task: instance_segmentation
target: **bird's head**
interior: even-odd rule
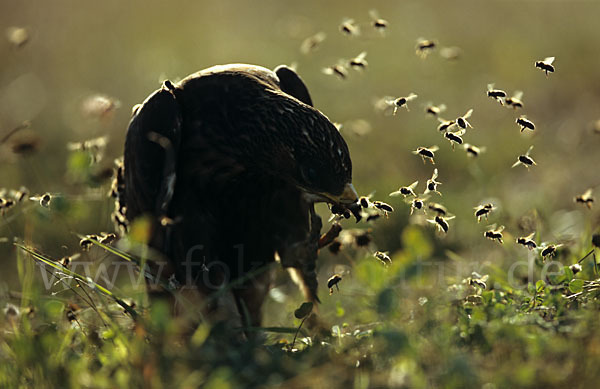
[[[284,66],[277,67],[274,72],[258,66],[235,64],[207,69],[201,73],[209,77],[192,78],[191,82],[204,86],[201,94],[196,92],[193,96],[202,96],[201,104],[194,100],[189,104],[204,109],[203,119],[214,117],[214,124],[204,124],[208,127],[220,128],[220,132],[210,132],[214,139],[211,143],[223,148],[246,168],[260,174],[267,173],[285,180],[301,189],[308,201],[346,205],[358,202],[358,196],[352,184],[352,164],[348,147],[340,133],[330,120],[312,105],[312,100],[305,85],[293,70]]]
[[[294,177],[297,184],[305,193],[306,199],[313,202],[325,202],[346,205],[358,202],[358,195],[352,183],[352,165],[348,148],[345,142],[333,124],[327,122],[328,125],[320,127],[313,135],[309,129],[299,137],[298,142],[293,154],[297,164],[297,170]]]

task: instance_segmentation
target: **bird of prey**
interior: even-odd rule
[[[337,129],[313,104],[307,88],[296,72],[286,66],[279,66],[274,71],[258,66],[242,64],[232,64],[212,67],[195,73],[175,84],[167,81],[135,109],[126,136],[123,165],[118,172],[117,218],[123,226],[143,215],[153,220],[150,246],[167,256],[178,285],[196,288],[206,296],[235,279],[244,278],[244,282],[232,288],[230,302],[241,316],[248,315],[252,325],[260,325],[262,303],[268,291],[269,274],[252,272],[278,259],[283,267],[293,270],[307,299],[317,301],[316,263],[321,222],[314,210],[314,202],[325,202],[344,208],[357,203],[358,198],[352,183],[352,166],[348,146]]]

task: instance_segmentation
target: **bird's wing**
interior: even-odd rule
[[[165,85],[150,96],[135,113],[129,125],[126,138],[124,156],[127,215],[129,221],[145,212],[161,216],[165,214],[173,193],[175,183],[176,161],[176,155],[180,145],[182,120],[180,109],[172,90],[173,86],[169,81]]]
[[[284,65],[280,65],[273,70],[279,79],[281,90],[291,96],[310,106],[313,106],[312,100],[305,84],[296,72],[292,69]]]

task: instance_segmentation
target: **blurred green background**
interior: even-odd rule
[[[316,107],[339,124],[351,151],[356,190],[392,204],[396,212],[371,224],[360,223],[357,228],[372,228],[373,246],[335,256],[324,250],[320,260],[320,285],[334,272],[343,272],[342,293],[329,298],[323,285],[321,313],[328,319],[344,318],[344,311],[358,310],[372,298],[384,276],[371,255],[374,250],[388,251],[399,267],[418,261],[447,264],[442,275],[419,279],[421,289],[469,274],[470,270],[489,265],[506,270],[511,263],[528,257],[525,249],[515,247],[513,238],[535,228],[538,241],[565,242],[567,251],[577,254],[589,249],[588,238],[600,222],[597,211],[574,205],[573,197],[600,185],[598,172],[600,135],[593,125],[600,117],[600,36],[598,29],[600,1],[253,1],[38,1],[1,1],[0,22],[3,32],[12,27],[26,27],[30,39],[19,48],[5,37],[0,42],[0,138],[27,119],[32,126],[12,136],[0,149],[0,188],[17,189],[24,184],[34,195],[46,192],[62,195],[47,211],[31,201],[4,212],[0,226],[0,283],[9,289],[20,286],[14,275],[16,252],[11,239],[24,239],[56,258],[79,250],[76,234],[111,231],[112,201],[106,197],[110,181],[81,176],[82,156],[69,151],[66,144],[108,135],[106,154],[96,169],[112,167],[113,158],[120,157],[132,106],[141,102],[166,79],[175,81],[211,65],[237,62],[262,65],[271,69],[280,64],[294,65],[308,86]],[[409,218],[409,206],[398,198],[389,198],[387,194],[418,179],[420,193],[434,168],[410,152],[418,147],[439,145],[436,160],[443,196],[432,195],[429,199],[444,204],[456,218],[450,221],[450,233],[441,237],[421,214]],[[441,117],[452,119],[474,108],[465,141],[487,149],[477,158],[469,158],[459,146],[455,152],[436,129],[438,121],[423,112],[427,103],[447,105]],[[266,324],[289,326],[300,295],[281,275],[267,304]],[[509,93],[522,89],[524,108],[518,112],[501,106],[485,95],[489,82]],[[349,70],[347,80],[323,73],[322,69],[365,52],[369,65],[364,72]],[[406,96],[412,92],[419,96],[393,117],[375,111],[373,102],[385,96]],[[90,96],[108,96],[115,105],[106,115],[91,115],[84,107]],[[506,226],[504,247],[483,238],[482,233],[491,222]],[[36,152],[16,156],[11,149],[14,142],[28,136],[39,141]],[[477,223],[472,208],[490,200],[498,206],[488,222]],[[436,40],[438,47],[424,60],[415,54],[415,44],[420,37]],[[303,40],[321,31],[327,36],[318,49],[305,55],[300,49]],[[528,170],[511,164],[532,145],[536,166]],[[537,124],[534,133],[520,133],[514,119],[524,113]],[[546,77],[533,62],[554,55],[556,72]],[[348,17],[358,24],[362,34],[353,37],[341,33],[338,26]],[[372,29],[371,9],[390,23],[383,35]],[[459,47],[461,55],[453,61],[439,56],[442,47]],[[424,291],[402,294],[406,311]],[[356,134],[357,120],[368,129],[365,134]],[[371,322],[375,317],[356,315],[358,322]],[[326,218],[326,207],[319,208]]]

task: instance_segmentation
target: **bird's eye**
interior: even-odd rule
[[[303,170],[304,179],[309,183],[314,183],[317,179],[317,173],[315,169],[311,167],[308,168]]]

